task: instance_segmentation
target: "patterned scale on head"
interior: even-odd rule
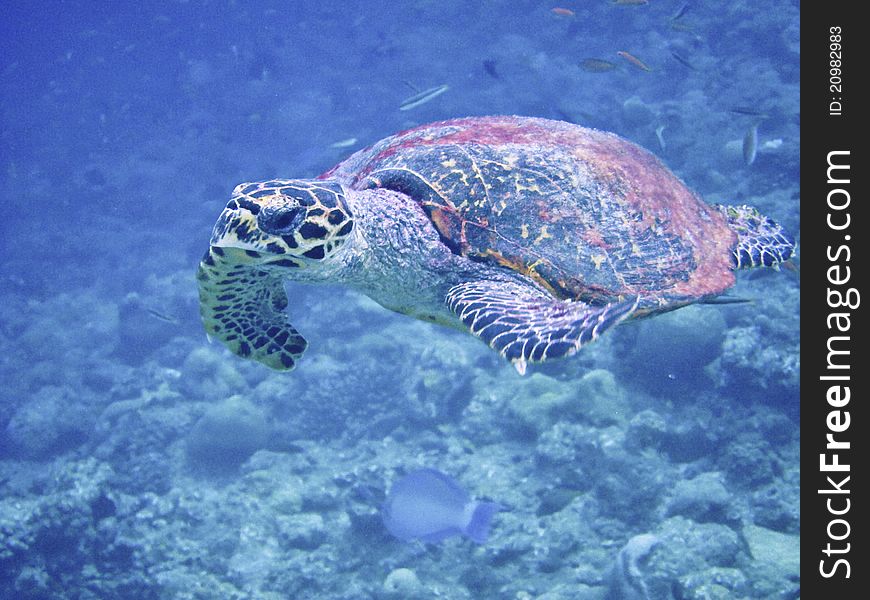
[[[291,369],[307,347],[307,342],[282,314],[288,303],[283,283],[286,269],[305,269],[334,255],[352,231],[354,224],[346,204],[342,188],[338,183],[300,180],[271,180],[238,185],[214,227],[209,249],[201,262],[198,275],[202,316],[208,333],[224,342],[236,354],[259,361],[275,369]]]
[[[244,248],[252,252],[262,252],[274,255],[288,255],[277,263],[271,261],[263,264],[277,264],[284,267],[302,266],[305,261],[292,261],[293,256],[319,261],[333,254],[352,230],[353,225],[342,188],[338,183],[297,180],[271,180],[262,182],[242,184],[236,187],[212,234],[212,244]]]

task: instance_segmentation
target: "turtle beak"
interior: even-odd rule
[[[234,212],[227,208],[222,211],[217,220],[213,228],[210,240],[210,245],[220,247],[229,246],[225,242],[232,223],[234,222]]]

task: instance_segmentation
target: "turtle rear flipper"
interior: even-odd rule
[[[771,219],[760,214],[754,207],[743,205],[737,206],[717,206],[725,216],[729,226],[738,236],[737,244],[732,251],[732,265],[734,269],[749,268],[760,266],[778,267],[792,256],[796,246],[794,238],[787,234],[781,226]]]
[[[446,297],[447,305],[471,331],[512,363],[520,374],[524,374],[527,364],[571,355],[632,314],[638,305],[638,297],[597,307],[586,303],[559,300],[533,286],[517,282],[492,281],[484,280],[461,283],[451,288]]]
[[[298,331],[288,323],[284,310],[289,302],[281,278],[246,264],[244,250],[211,246],[201,262],[197,274],[202,319],[208,333],[224,342],[233,353],[257,361],[277,370],[287,371],[293,369],[308,344]]]

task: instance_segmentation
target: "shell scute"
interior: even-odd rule
[[[441,122],[400,133],[350,157],[327,174],[359,189],[382,187],[405,193],[417,200],[450,248],[459,254],[496,263],[527,275],[559,297],[606,303],[630,295],[691,299],[716,294],[734,284],[729,257],[737,237],[718,211],[702,202],[652,154],[618,136],[565,123],[520,117],[489,117]]]

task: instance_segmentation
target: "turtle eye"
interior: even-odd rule
[[[269,234],[278,236],[294,232],[300,225],[304,217],[304,209],[297,207],[282,207],[277,209],[263,208],[257,216],[257,222],[260,229]]]

